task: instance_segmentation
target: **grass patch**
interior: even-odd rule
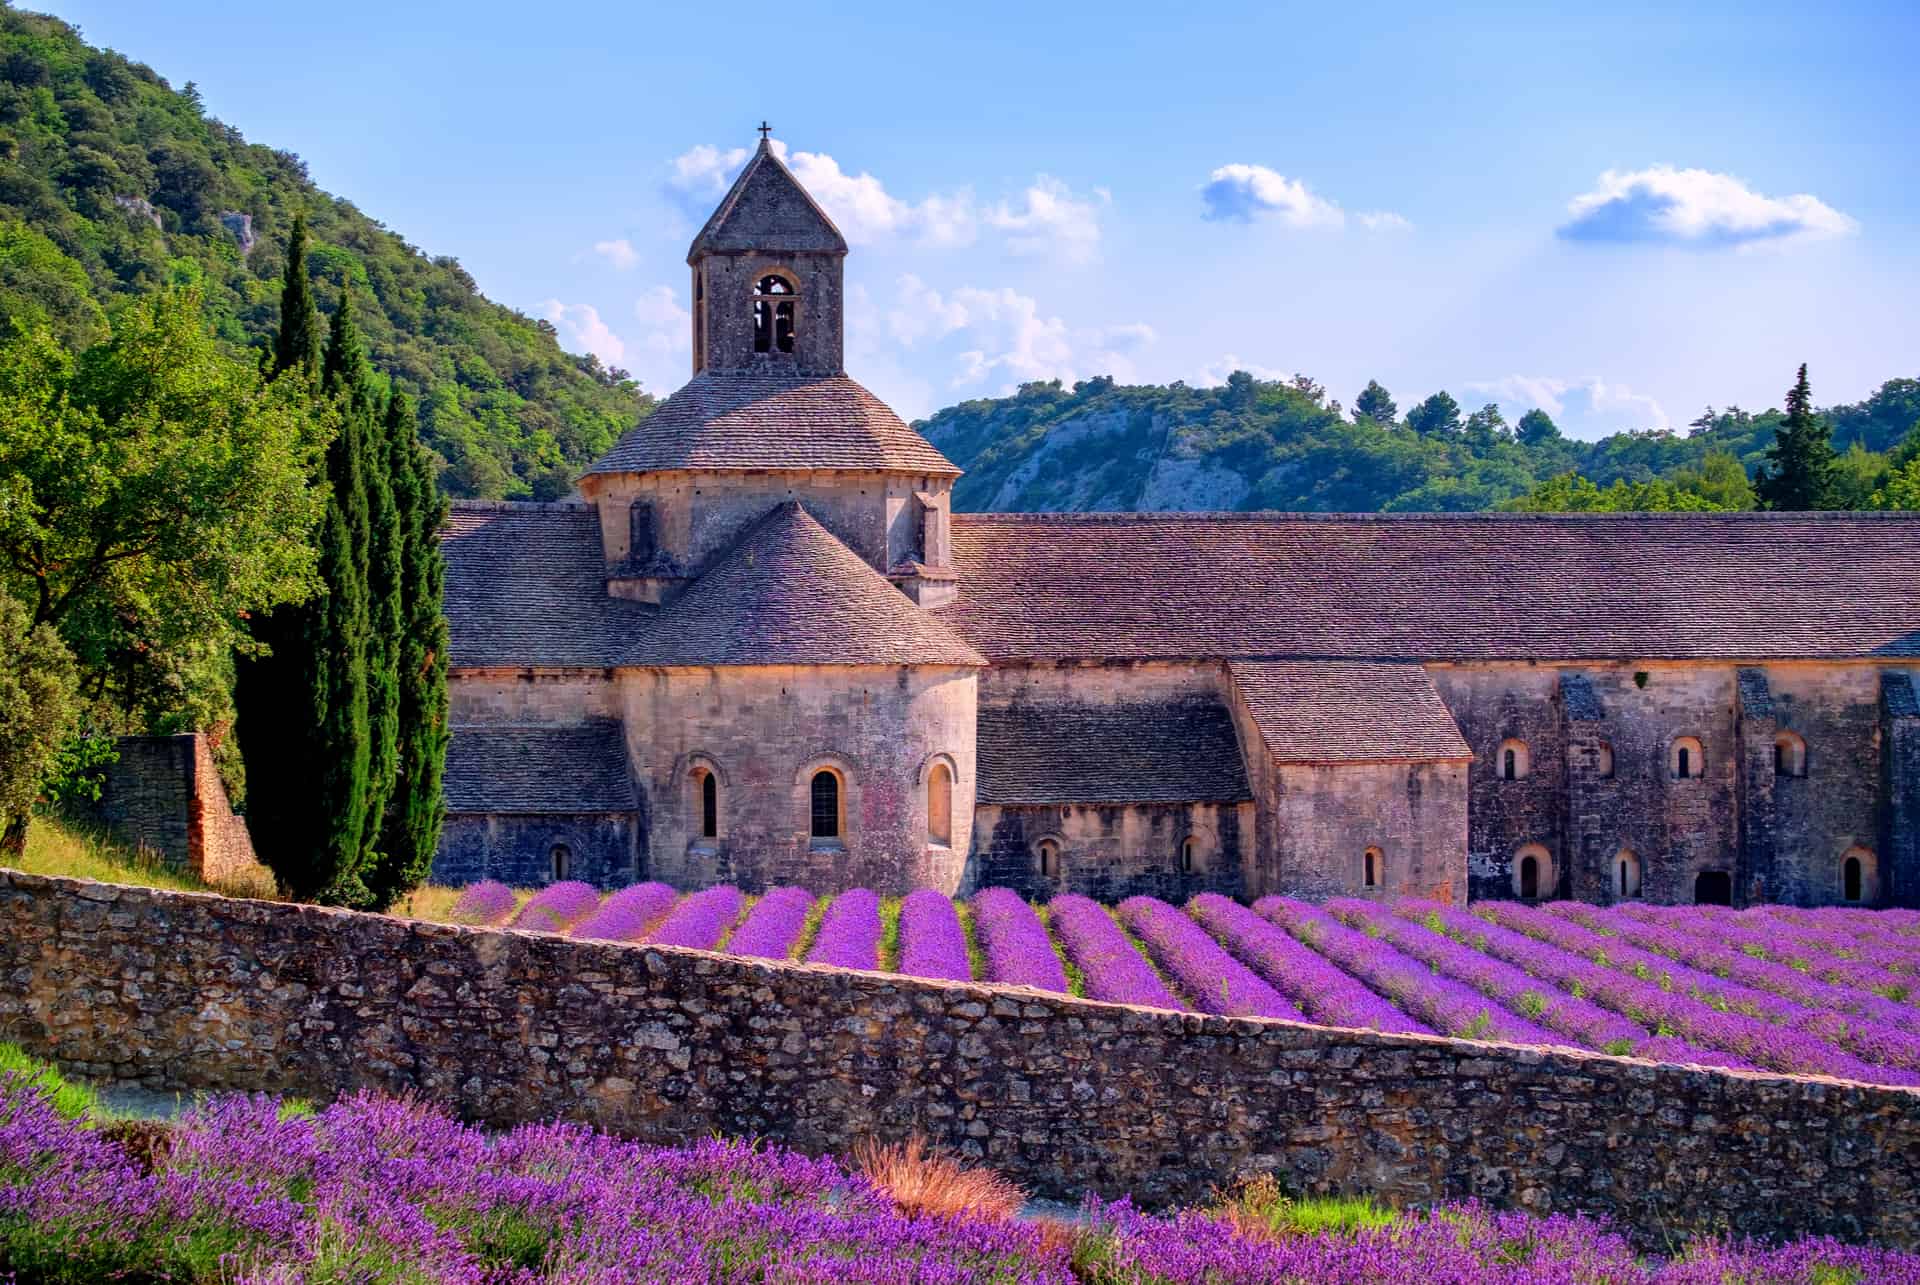
[[[1386,1227],[1397,1221],[1398,1214],[1369,1196],[1296,1197],[1288,1194],[1273,1175],[1268,1174],[1246,1179],[1217,1200],[1213,1212],[1233,1225],[1241,1234],[1258,1240],[1297,1236],[1351,1236],[1363,1230]]]
[[[954,905],[967,950],[971,980],[982,981],[989,979],[989,966],[985,951],[979,939],[972,905],[970,901],[955,900]]]
[[[399,917],[444,923],[454,923],[452,912],[464,889],[429,883],[415,889],[403,896],[392,908],[391,913]]]
[[[58,1114],[67,1119],[86,1117],[95,1120],[104,1120],[110,1117],[90,1086],[69,1080],[53,1065],[32,1056],[13,1043],[0,1043],[0,1073],[11,1073],[21,1076],[48,1096]]]
[[[271,873],[263,866],[256,866],[242,876],[215,884],[202,880],[188,869],[171,865],[154,852],[126,845],[103,831],[58,818],[36,817],[29,828],[25,850],[14,867],[29,874],[86,879],[175,891],[212,892],[235,896],[274,898],[276,894]]]
[[[789,959],[796,961],[804,961],[811,950],[818,936],[820,927],[831,898],[827,896],[820,896],[814,900],[789,951]]]
[[[1075,997],[1084,998],[1086,993],[1084,972],[1072,961],[1056,933],[1051,928],[1051,905],[1036,905],[1035,908],[1050,945],[1059,959],[1068,982],[1069,994]]]
[[[899,897],[885,897],[880,900],[879,913],[881,924],[881,935],[878,951],[878,967],[881,971],[892,972],[898,971],[900,955],[900,921],[903,899]]]
[[[746,920],[755,905],[760,899],[760,895],[744,895],[741,900],[741,906],[737,915],[725,928],[713,948],[717,952],[728,952],[733,937]]]

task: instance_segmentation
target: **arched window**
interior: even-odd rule
[[[1702,777],[1705,771],[1705,757],[1701,742],[1689,736],[1675,738],[1670,747],[1670,777],[1676,780],[1696,779]]]
[[[571,854],[570,847],[563,843],[555,843],[550,850],[550,879],[556,882],[569,879],[571,875]]]
[[[1196,867],[1198,846],[1197,841],[1194,837],[1190,836],[1183,840],[1180,851],[1179,860],[1180,871],[1184,874],[1193,872]]]
[[[1367,888],[1376,888],[1383,884],[1383,852],[1377,847],[1368,847],[1363,854],[1363,886]]]
[[[719,803],[718,780],[716,774],[708,769],[700,773],[701,838],[717,839],[719,826]]]
[[[1052,839],[1041,839],[1036,847],[1040,874],[1047,879],[1059,879],[1061,869],[1060,856],[1061,849],[1059,843]]]
[[[1642,876],[1640,859],[1629,849],[1623,849],[1616,855],[1613,894],[1618,900],[1631,900],[1640,897]]]
[[[1806,746],[1804,740],[1795,733],[1782,731],[1776,735],[1774,745],[1774,763],[1777,776],[1802,777],[1806,774]]]
[[[1849,856],[1843,861],[1842,900],[1849,902],[1858,902],[1862,899],[1863,877],[1862,864],[1858,857]]]
[[[1694,900],[1697,905],[1731,905],[1731,875],[1725,870],[1708,870],[1700,873],[1696,878]]]
[[[1530,770],[1530,759],[1527,745],[1523,740],[1509,738],[1501,743],[1496,753],[1495,767],[1497,777],[1502,780],[1518,780],[1526,777]]]
[[[1596,774],[1599,778],[1608,779],[1614,777],[1614,754],[1612,746],[1608,742],[1602,741],[1596,746]]]
[[[762,277],[757,284],[753,301],[754,347],[759,354],[774,351],[789,353],[793,351],[797,323],[795,287],[785,276],[770,273]]]
[[[843,822],[840,778],[833,770],[824,768],[815,772],[810,782],[810,835],[814,840],[837,839],[842,836]]]
[[[1871,904],[1878,899],[1877,874],[1877,863],[1873,853],[1864,847],[1855,846],[1845,850],[1840,865],[1840,895],[1843,902],[1855,904]]]
[[[1556,884],[1551,855],[1544,845],[1527,843],[1514,853],[1512,880],[1515,895],[1524,900],[1533,900],[1553,894]]]
[[[928,835],[929,843],[938,846],[952,846],[952,802],[953,782],[952,771],[945,762],[936,762],[928,774],[927,795]]]

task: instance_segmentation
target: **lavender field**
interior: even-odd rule
[[[1029,986],[1101,1000],[1212,1013],[1571,1048],[1707,1066],[1825,1075],[1883,1084],[1920,1086],[1920,912],[1896,910],[1619,906],[1486,902],[1460,908],[1416,900],[1307,902],[1269,896],[1250,907],[1209,892],[1182,906],[1141,896],[1110,908],[1071,893],[1034,906],[1007,889],[989,889],[959,903],[926,891],[897,900],[862,888],[821,899],[788,887],[754,898],[728,886],[681,896],[660,884],[643,884],[602,897],[584,884],[555,884],[527,898],[497,883],[464,889],[453,911],[459,921],[637,943],[669,944],[937,978]]]

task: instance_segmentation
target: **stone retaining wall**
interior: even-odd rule
[[[1920,1244],[1920,1092],[1823,1080],[1710,1072],[1586,1054],[1141,1010],[1031,992],[413,922],[348,912],[0,873],[0,1034],[75,1071],[166,1088],[284,1090],[319,1096],[363,1086],[419,1090],[477,1119],[503,1124],[562,1115],[662,1143],[719,1132],[765,1135],[811,1151],[844,1151],[859,1136],[927,1133],[1048,1196],[1130,1192],[1147,1204],[1195,1199],[1240,1173],[1273,1169],[1304,1191],[1372,1191],[1409,1203],[1470,1196],[1536,1210],[1608,1212],[1648,1246],[1685,1233],[1726,1228],[1775,1235],[1824,1232],[1912,1248]]]

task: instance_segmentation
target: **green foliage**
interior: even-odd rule
[[[1546,412],[1538,408],[1532,408],[1523,415],[1516,426],[1516,436],[1521,443],[1530,447],[1536,447],[1554,441],[1561,436],[1559,428]]]
[[[1376,381],[1371,380],[1356,399],[1351,415],[1356,422],[1365,419],[1383,426],[1392,426],[1396,421],[1398,412],[1396,404],[1386,389]]]
[[[1525,495],[1500,505],[1503,510],[1518,512],[1627,512],[1718,511],[1722,506],[1664,480],[1634,483],[1619,479],[1603,490],[1585,477],[1569,472],[1540,483]]]
[[[209,333],[196,291],[169,289],[121,308],[109,339],[75,357],[46,326],[20,331],[0,347],[0,580],[27,605],[32,621],[53,625],[73,653],[99,731],[173,731],[179,720],[216,730],[225,721],[227,658],[246,614],[306,596],[314,586],[314,557],[306,538],[320,501],[307,476],[325,436],[300,390],[263,379],[252,364],[226,355]]]
[[[18,854],[24,850],[31,811],[56,763],[59,750],[70,734],[75,720],[75,684],[71,656],[50,623],[32,621],[26,609],[0,588],[0,853]]]
[[[95,1092],[90,1086],[67,1079],[54,1065],[30,1055],[17,1045],[9,1042],[0,1042],[0,1075],[18,1076],[48,1099],[57,1114],[68,1120],[87,1118],[99,1120],[108,1118],[108,1114],[102,1107]]]
[[[1795,383],[1787,395],[1787,412],[1766,455],[1767,462],[1757,477],[1755,492],[1766,509],[1782,511],[1804,511],[1837,508],[1836,466],[1830,431],[1825,421],[1814,413],[1806,365],[1802,363]]]
[[[1406,425],[1422,435],[1454,435],[1462,431],[1460,408],[1450,394],[1442,390],[1431,395],[1408,412]]]
[[[421,406],[421,430],[443,484],[456,495],[549,498],[652,405],[625,373],[559,350],[553,326],[487,301],[455,259],[428,256],[350,205],[315,188],[297,156],[246,141],[238,131],[205,115],[191,87],[176,92],[150,68],[85,44],[74,29],[56,19],[0,6],[0,229],[24,225],[35,239],[0,230],[0,316],[44,320],[64,343],[83,348],[98,337],[98,312],[171,283],[199,282],[209,319],[228,348],[266,347],[279,322],[278,290],[292,222],[303,211],[311,238],[307,264],[311,297],[322,310],[332,308],[347,283],[364,289],[368,304],[358,321],[375,367]],[[244,252],[237,232],[250,219],[254,245]]]

